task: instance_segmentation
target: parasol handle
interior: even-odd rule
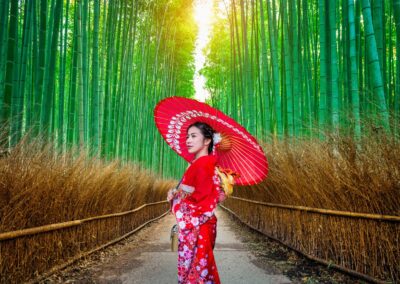
[[[178,189],[183,179],[183,176],[175,188],[176,189]]]

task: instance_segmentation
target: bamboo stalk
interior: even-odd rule
[[[167,203],[167,201],[161,201],[157,202],[145,204],[137,208],[127,211],[123,212],[115,213],[104,215],[92,217],[84,219],[80,220],[84,222],[85,222],[102,219],[106,218],[115,217],[126,215],[136,212],[144,208],[144,207],[161,204],[163,203]]]
[[[81,225],[86,222],[107,218],[116,217],[130,214],[138,211],[146,207],[163,203],[167,203],[167,201],[161,201],[157,202],[145,204],[137,208],[128,211],[110,214],[99,216],[92,217],[84,219],[65,222],[53,224],[46,225],[38,227],[31,228],[13,231],[8,232],[0,234],[0,241],[8,240],[13,239],[19,238],[25,236],[31,235],[48,232]]]
[[[2,233],[0,235],[0,241],[19,238],[20,237],[51,231],[77,226],[83,223],[80,219],[75,221],[71,221],[54,224],[47,225],[43,226],[26,229],[19,230]]]
[[[400,222],[400,216],[383,215],[377,214],[361,213],[342,211],[314,208],[302,206],[298,206],[279,204],[269,203],[251,200],[232,196],[229,197],[231,198],[251,203],[258,204],[270,207],[282,208],[302,211],[318,213],[328,215],[341,216],[353,218],[358,218],[371,219],[385,221],[396,222]]]

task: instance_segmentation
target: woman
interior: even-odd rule
[[[179,229],[178,248],[178,283],[183,283],[187,284],[196,283],[220,283],[218,272],[214,257],[213,251],[215,244],[217,219],[215,215],[215,210],[218,202],[222,201],[225,197],[224,192],[219,186],[219,179],[215,169],[216,163],[216,157],[212,155],[214,143],[213,138],[214,130],[207,124],[200,122],[196,122],[188,127],[186,139],[186,145],[189,153],[195,154],[195,158],[188,167],[185,172],[178,190],[171,189],[168,193],[167,201],[172,201],[172,206],[171,211],[175,215]]]

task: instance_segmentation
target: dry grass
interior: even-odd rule
[[[236,187],[234,195],[240,197],[274,203],[306,206],[310,207],[357,212],[393,215],[400,216],[400,145],[393,140],[383,137],[374,137],[369,136],[360,141],[359,150],[353,139],[344,137],[334,139],[335,143],[305,140],[297,140],[290,144],[279,142],[263,145],[266,152],[269,164],[269,173],[266,181],[256,186],[249,188]]]
[[[265,206],[238,199],[228,198],[223,204],[232,211],[245,223],[274,239],[278,240],[286,245],[311,257],[361,273],[377,279],[394,283],[398,283],[400,279],[400,223],[359,218],[351,218],[340,216],[327,215],[310,212]]]
[[[133,164],[123,164],[120,160],[107,163],[70,150],[67,154],[56,154],[51,145],[44,146],[40,143],[23,141],[8,154],[4,154],[0,159],[0,232],[3,232],[130,210],[146,203],[164,200],[168,189],[175,185],[177,181],[165,181]],[[400,145],[394,141],[381,136],[368,136],[357,145],[352,139],[331,137],[330,142],[297,140],[290,143],[279,142],[272,144],[264,144],[269,163],[269,175],[265,182],[251,188],[235,187],[234,196],[272,203],[296,205],[336,210],[400,216]],[[399,245],[399,224],[336,217],[276,208],[260,208],[230,199],[225,203],[245,220],[261,230],[304,252],[381,279],[398,279],[400,274],[398,267]],[[0,275],[8,275],[7,279],[0,277],[0,282],[28,279],[76,255],[123,235],[147,220],[159,215],[166,206],[132,216],[112,220],[104,219],[61,233],[43,234],[11,241],[0,242]],[[20,253],[17,257],[15,251]]]
[[[10,154],[0,159],[0,232],[3,232],[84,218],[106,214],[126,211],[138,207],[144,203],[165,200],[166,192],[176,182],[162,180],[135,164],[128,164],[124,165],[118,160],[108,163],[96,158],[89,159],[87,155],[70,152],[66,154],[55,154],[50,144],[43,147],[42,143],[34,142],[29,143],[25,141],[20,143]]]
[[[166,200],[166,191],[177,183],[172,180],[163,180],[134,164],[125,164],[117,160],[106,163],[97,158],[90,158],[85,154],[78,154],[78,151],[71,151],[65,154],[58,154],[51,144],[45,145],[38,140],[27,142],[26,138],[9,153],[3,150],[0,160],[0,233],[5,232],[114,213],[128,211],[144,204]],[[147,207],[131,214],[94,220],[75,227],[0,241],[0,283],[19,283],[32,279],[54,267],[76,258],[76,257],[114,240],[132,231],[147,221],[157,217],[166,212],[169,205],[165,202]]]
[[[269,163],[269,173],[266,181],[256,186],[248,187],[235,187],[233,196],[271,203],[319,208],[343,211],[400,216],[400,147],[399,143],[386,137],[370,135],[363,138],[358,145],[351,138],[330,136],[329,142],[297,140],[290,143],[280,142],[273,144],[264,144]],[[400,280],[400,224],[395,222],[343,217],[258,205],[231,198],[224,203],[246,223],[294,248],[307,254],[377,278],[396,282]]]

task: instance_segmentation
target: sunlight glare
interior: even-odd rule
[[[205,78],[199,74],[199,70],[204,66],[205,60],[205,56],[202,51],[209,41],[209,37],[213,12],[213,4],[214,0],[195,0],[194,17],[197,23],[199,28],[195,46],[195,74],[194,78],[195,92],[195,98],[200,101],[203,101],[210,96],[209,92],[205,88]]]

